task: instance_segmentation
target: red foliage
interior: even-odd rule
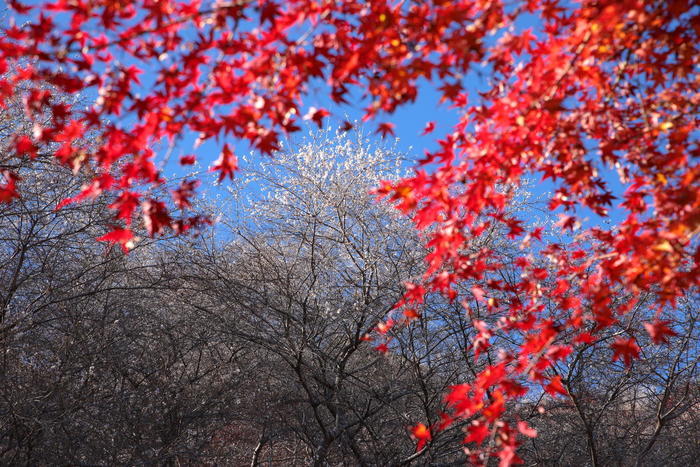
[[[425,135],[432,133],[435,129],[435,122],[431,121],[427,122],[422,133],[420,134]]]
[[[0,106],[14,93],[22,93],[26,116],[34,121],[33,136],[15,135],[13,157],[32,157],[49,145],[59,160],[74,170],[87,166],[96,179],[67,203],[112,192],[117,228],[100,239],[126,245],[132,220],[139,215],[150,235],[184,231],[202,219],[181,217],[196,186],[188,182],[173,192],[173,200],[150,199],[151,188],[163,182],[153,160],[163,140],[177,145],[182,134],[195,132],[199,142],[223,137],[223,150],[211,169],[230,179],[239,167],[229,144],[244,141],[264,154],[276,150],[281,136],[298,130],[304,98],[325,80],[330,98],[338,104],[347,103],[353,90],[361,90],[368,101],[366,120],[416,100],[421,80],[433,81],[442,101],[457,109],[462,117],[452,133],[420,163],[435,165],[399,182],[383,184],[377,191],[412,217],[429,238],[429,270],[421,284],[410,285],[400,305],[419,306],[427,290],[442,293],[452,300],[476,299],[499,318],[498,331],[518,330],[526,335],[520,354],[505,353],[476,378],[473,386],[454,388],[447,401],[455,411],[445,419],[473,418],[467,441],[480,443],[487,435],[498,441],[495,454],[504,466],[517,461],[515,428],[501,418],[507,400],[523,396],[513,383],[518,377],[542,384],[551,394],[567,394],[559,377],[550,373],[553,361],[566,358],[573,345],[587,345],[628,310],[639,296],[652,291],[659,309],[670,306],[699,281],[700,179],[698,135],[700,17],[694,2],[625,0],[541,1],[464,0],[423,2],[366,1],[204,2],[187,0],[85,1],[46,0],[40,9],[12,0],[9,5],[19,17],[0,35]],[[528,173],[557,184],[549,208],[562,211],[558,229],[578,242],[571,245],[548,244],[541,228],[502,214],[511,194],[501,187],[518,186]],[[553,265],[547,270],[531,266],[525,258],[517,262],[522,281],[506,288],[487,277],[505,264],[496,250],[466,248],[497,223],[525,248],[536,243],[538,253]],[[483,89],[478,103],[470,106],[462,78],[483,62],[491,72],[489,89]],[[39,87],[42,82],[63,93],[99,96],[88,110],[54,105],[51,92]],[[2,168],[0,202],[11,203],[18,197],[16,169]],[[640,353],[634,336],[613,342],[614,357],[629,365]],[[665,342],[674,332],[662,321],[644,325],[655,343]],[[614,226],[581,229],[589,213],[606,217],[615,208]],[[473,350],[483,352],[494,329],[481,324]],[[606,172],[615,172],[624,192],[617,207]],[[473,296],[459,297],[452,284],[470,280]],[[313,109],[306,117],[321,126],[330,111]],[[540,18],[536,27],[525,30],[518,27],[524,14]],[[79,147],[87,131],[96,136],[97,146]],[[431,435],[418,424],[413,435],[424,444]],[[376,131],[384,136],[394,133],[394,125],[385,121]],[[613,307],[612,296],[629,296],[629,305]],[[545,317],[545,298],[557,307]],[[195,156],[184,156],[181,165],[193,164]],[[475,449],[471,460],[484,460]],[[146,69],[153,79],[141,79]],[[533,433],[519,424],[520,433]]]
[[[415,426],[411,428],[411,434],[417,442],[417,450],[421,450],[425,444],[431,440],[431,434],[429,428],[424,425],[425,424],[420,423]]]
[[[2,182],[0,185],[0,203],[8,203],[15,199],[19,197],[16,184],[19,179],[18,175],[8,170],[2,170],[0,173],[2,177]]]
[[[670,321],[656,321],[652,323],[644,323],[644,327],[652,339],[655,344],[668,343],[668,338],[678,334],[669,327]]]
[[[631,337],[629,338],[619,338],[610,345],[614,352],[612,359],[615,361],[619,359],[623,360],[626,366],[630,366],[633,360],[634,359],[639,357],[640,349],[635,339]]]
[[[211,169],[214,172],[219,172],[219,176],[218,181],[220,182],[227,177],[233,179],[234,172],[238,169],[238,162],[236,157],[226,143],[219,157],[215,162]]]
[[[96,240],[115,244],[119,244],[124,251],[127,252],[131,246],[130,242],[133,240],[134,236],[130,230],[120,228],[116,228],[100,237]]]

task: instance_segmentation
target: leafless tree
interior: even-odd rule
[[[403,318],[394,305],[404,292],[404,281],[420,278],[424,270],[422,241],[408,221],[369,192],[383,180],[401,175],[401,154],[358,133],[342,135],[326,132],[283,151],[261,164],[248,166],[231,191],[233,199],[217,203],[213,194],[201,205],[221,222],[203,236],[149,239],[143,234],[129,255],[93,240],[110,229],[109,201],[77,203],[55,211],[57,203],[78,191],[81,183],[45,156],[23,161],[3,157],[2,163],[22,163],[22,197],[0,207],[0,464],[131,465],[135,464],[290,465],[463,465],[467,459],[460,445],[466,420],[434,435],[419,452],[408,428],[420,421],[434,427],[446,409],[443,398],[451,385],[468,382],[496,357],[496,350],[513,348],[522,335],[494,332],[491,347],[474,359],[475,318],[496,327],[499,315],[471,297],[472,282],[456,285],[465,303],[430,294],[414,319],[390,329],[387,353],[378,352],[371,341],[378,324]],[[526,442],[520,455],[531,465],[690,465],[699,455],[700,412],[698,388],[698,296],[687,296],[661,316],[676,333],[665,346],[652,343],[640,323],[656,318],[643,300],[593,343],[580,346],[565,360],[548,370],[561,376],[569,396],[552,399],[533,386],[515,413],[538,430],[539,437]],[[641,347],[641,358],[628,366],[612,359],[611,340],[633,334]],[[494,226],[473,249],[489,244],[507,262],[524,253]],[[520,280],[516,267],[485,278],[511,286]],[[535,209],[523,194],[509,209]],[[2,121],[22,123],[20,115],[10,108]],[[612,297],[612,307],[624,303],[624,297]]]

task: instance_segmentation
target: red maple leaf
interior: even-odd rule
[[[15,146],[16,151],[20,155],[28,155],[32,158],[35,158],[37,154],[37,149],[30,137],[25,135],[21,135],[16,139]]]
[[[197,158],[193,155],[185,155],[180,157],[179,161],[181,165],[191,165],[195,164]]]
[[[471,443],[482,444],[485,439],[490,435],[491,431],[487,423],[483,421],[475,420],[472,424],[467,427],[467,435],[463,441],[466,444]]]
[[[218,183],[228,176],[232,180],[235,172],[238,170],[238,160],[231,150],[228,144],[225,144],[219,157],[209,171],[215,172],[219,172]]]
[[[431,121],[429,122],[427,122],[421,134],[422,135],[426,135],[434,131],[435,127],[435,122]]]
[[[384,354],[386,354],[388,351],[388,346],[386,343],[382,343],[375,346],[374,349]]]
[[[151,237],[164,232],[165,228],[170,227],[172,220],[164,203],[153,198],[142,203],[142,209],[144,222],[146,229]]]
[[[0,203],[10,203],[14,198],[19,198],[19,194],[17,191],[16,182],[21,178],[13,172],[6,170],[1,170],[0,174],[4,180],[4,183],[0,184]]]
[[[327,110],[322,108],[317,110],[315,107],[311,107],[311,108],[307,114],[304,119],[313,121],[317,124],[319,128],[323,128],[323,119],[331,114]]]
[[[113,230],[102,236],[97,238],[97,242],[98,241],[108,242],[113,244],[117,243],[121,246],[122,250],[126,253],[133,247],[133,242],[134,236],[132,231],[128,229],[118,228],[114,228]]]
[[[198,180],[183,180],[180,184],[178,188],[172,191],[172,195],[174,203],[179,209],[183,209],[191,207],[190,199],[194,196],[196,188],[202,183]]]
[[[432,438],[430,430],[427,426],[422,423],[419,423],[411,428],[411,435],[417,442],[417,451],[420,451]]]
[[[517,424],[518,431],[525,436],[532,438],[538,437],[537,436],[537,431],[529,426],[525,421],[518,421]]]
[[[409,282],[405,282],[404,286],[406,290],[404,297],[407,303],[412,303],[419,304],[423,303],[426,291],[422,285],[416,284]]]
[[[17,0],[9,0],[9,4],[11,8],[15,11],[20,14],[26,14],[31,11],[33,7],[28,5],[26,5]]]
[[[651,323],[644,323],[644,327],[652,339],[655,344],[668,343],[669,341],[669,337],[675,336],[678,334],[669,327],[670,321],[658,321],[658,320]]]
[[[121,193],[114,203],[110,204],[108,207],[117,211],[117,218],[124,220],[127,226],[131,224],[134,213],[139,204],[140,195],[133,192],[126,191]]]
[[[561,377],[557,375],[550,378],[549,383],[544,387],[545,391],[553,396],[560,395],[568,396],[567,390],[564,387],[561,380]]]
[[[611,360],[616,361],[621,358],[628,367],[631,365],[633,359],[639,358],[640,354],[640,349],[635,339],[632,337],[626,339],[621,337],[619,337],[610,345],[614,352]]]
[[[395,126],[393,123],[387,122],[383,122],[385,123],[380,123],[376,132],[380,134],[384,139],[387,135],[391,135],[393,136],[395,135],[394,130]]]

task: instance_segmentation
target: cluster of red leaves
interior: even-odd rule
[[[697,236],[700,226],[700,175],[698,137],[700,13],[689,0],[586,0],[576,3],[553,0],[525,0],[512,4],[498,0],[402,1],[250,0],[233,2],[178,0],[53,0],[33,9],[15,0],[9,4],[22,17],[0,37],[0,104],[23,88],[26,115],[35,122],[32,136],[17,135],[13,145],[16,157],[34,157],[41,148],[50,147],[60,161],[76,170],[89,166],[96,179],[70,202],[113,192],[117,226],[101,239],[127,246],[133,241],[132,221],[139,217],[151,236],[172,229],[183,232],[202,219],[185,214],[196,185],[188,182],[173,190],[170,202],[144,195],[150,186],[162,184],[153,148],[195,132],[201,141],[217,138],[247,142],[262,153],[274,152],[280,135],[297,131],[300,117],[322,125],[330,111],[316,108],[302,116],[302,101],[310,86],[324,80],[335,103],[346,103],[351,89],[363,90],[368,120],[416,99],[420,79],[436,82],[444,101],[463,112],[459,124],[422,163],[434,169],[419,168],[412,177],[379,188],[429,236],[428,270],[423,284],[410,287],[404,300],[406,320],[415,319],[425,290],[439,291],[451,299],[482,300],[498,320],[498,330],[476,321],[475,353],[484,352],[493,331],[517,330],[526,336],[519,352],[506,352],[471,383],[453,388],[446,401],[450,412],[439,427],[416,426],[412,433],[421,445],[431,442],[431,432],[461,419],[470,420],[466,440],[476,464],[495,454],[504,466],[517,461],[518,435],[535,435],[529,427],[504,420],[505,403],[529,391],[517,380],[525,378],[552,394],[566,394],[561,380],[549,371],[553,362],[565,359],[574,345],[585,345],[630,309],[641,292],[653,291],[660,311],[699,282]],[[498,187],[519,185],[524,174],[539,174],[557,185],[549,208],[564,210],[559,228],[574,231],[588,212],[606,217],[615,197],[601,173],[615,170],[625,189],[614,228],[595,227],[581,233],[577,247],[545,243],[541,231],[503,213],[511,195]],[[503,266],[496,251],[468,247],[495,223],[526,246],[539,241],[538,251],[553,266],[546,270],[521,257],[516,263],[523,279],[514,286],[486,278]],[[473,67],[486,65],[492,81],[478,105],[469,106],[462,79]],[[53,102],[51,92],[97,94],[95,104],[84,111]],[[232,148],[225,143],[213,167],[221,179],[233,176],[238,164]],[[21,194],[19,174],[3,168],[0,202],[11,202]],[[630,365],[640,350],[633,335],[613,342],[614,357]],[[673,333],[665,322],[658,321],[644,325],[655,343],[665,342]],[[453,284],[463,281],[477,282],[470,297],[459,297]],[[524,16],[540,18],[537,32],[516,27]],[[612,309],[611,296],[623,293],[630,297],[626,305]],[[556,316],[543,315],[545,297],[557,306]],[[386,121],[377,127],[382,136],[393,134],[394,126]],[[179,158],[183,166],[196,162],[193,154]],[[80,145],[87,133],[97,136],[90,145]],[[427,123],[424,133],[433,132],[435,124]]]
[[[527,390],[514,381],[519,376],[538,383],[550,394],[567,394],[560,378],[549,371],[554,361],[565,359],[575,345],[586,345],[633,307],[640,294],[653,291],[658,309],[670,306],[691,287],[698,285],[700,256],[696,236],[700,229],[700,152],[697,135],[700,79],[697,74],[700,13],[690,2],[585,2],[574,11],[557,8],[554,2],[542,2],[538,13],[545,19],[545,36],[536,39],[528,32],[504,35],[488,55],[497,79],[481,104],[467,109],[453,137],[441,141],[442,150],[430,155],[424,162],[441,161],[433,174],[418,170],[417,175],[379,190],[415,219],[418,227],[431,227],[430,273],[424,278],[432,290],[444,290],[444,271],[449,271],[451,283],[465,280],[485,282],[473,297],[510,296],[488,310],[503,319],[495,326],[499,332],[518,331],[526,334],[518,353],[504,353],[499,364],[487,366],[472,385],[455,387],[445,400],[452,410],[448,424],[457,419],[472,419],[465,442],[484,446],[501,456],[502,464],[511,463],[512,429],[501,418],[504,400],[521,397]],[[484,280],[489,272],[503,266],[497,253],[486,249],[474,252],[464,248],[484,230],[483,216],[492,216],[526,245],[542,236],[540,232],[527,232],[500,214],[504,207],[503,193],[496,186],[518,185],[523,173],[540,173],[543,179],[552,179],[558,184],[549,208],[565,210],[559,226],[564,231],[576,228],[585,209],[606,217],[615,197],[600,172],[615,169],[626,190],[617,216],[624,219],[612,228],[594,227],[577,235],[581,249],[544,243],[539,250],[552,266],[549,271],[532,266],[526,257],[515,261],[523,279],[515,287]],[[625,336],[611,343],[612,358],[630,366],[641,353],[635,336]],[[666,321],[643,323],[653,342],[662,343],[675,334]],[[476,320],[473,347],[476,357],[488,347],[493,330]],[[556,303],[556,321],[543,315],[545,301]],[[624,294],[630,298],[626,305],[612,308],[612,297]],[[474,451],[472,462],[485,463],[484,451]],[[525,51],[529,56],[519,61],[515,56]]]

